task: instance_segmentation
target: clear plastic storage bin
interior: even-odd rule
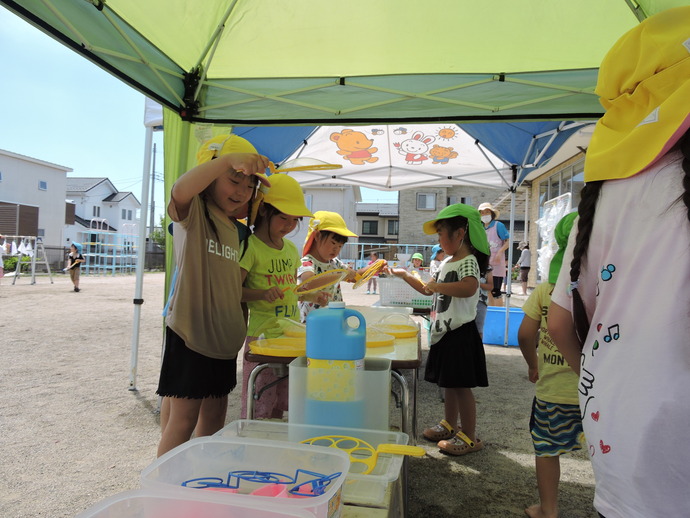
[[[375,448],[382,444],[392,444],[407,445],[409,441],[408,435],[402,432],[305,425],[271,421],[249,420],[238,420],[230,423],[214,435],[221,437],[238,437],[259,438],[296,443],[316,437],[335,435],[353,437],[365,441]],[[377,505],[382,504],[387,486],[399,477],[404,457],[400,455],[379,454],[374,471],[365,475],[354,471],[348,474],[343,487],[343,495],[345,503],[363,505]]]
[[[184,498],[166,491],[136,490],[120,493],[105,499],[79,514],[76,518],[253,518],[314,518],[314,514],[302,509],[290,509],[277,505],[261,504],[255,501],[235,502],[213,502],[191,496]]]
[[[282,506],[287,511],[296,509],[311,512],[317,518],[338,518],[342,509],[342,487],[350,467],[349,456],[344,452],[333,448],[242,437],[223,437],[213,436],[192,439],[163,455],[142,471],[141,482],[143,488],[154,490],[168,490],[175,489],[181,498],[191,495],[205,500],[243,505],[253,502]],[[283,484],[270,484],[237,478],[229,473],[242,471],[254,474],[258,472],[276,474],[276,480],[283,480],[287,477],[297,478],[297,482],[284,485],[286,491],[315,478],[314,473],[333,477],[320,495],[299,498],[291,494],[264,497],[264,491]],[[197,488],[210,482],[239,484],[237,492],[222,491]],[[249,494],[259,491],[263,494]]]
[[[391,360],[384,358],[364,358],[364,369],[353,371],[354,397],[349,401],[316,399],[311,397],[308,390],[310,376],[327,380],[329,376],[329,369],[312,367],[307,367],[307,357],[296,357],[289,365],[289,409],[288,418],[290,423],[378,430],[389,430],[389,405],[391,386]]]
[[[423,309],[431,308],[433,297],[424,295],[415,290],[402,279],[395,277],[379,278],[380,300],[381,306],[402,306]]]

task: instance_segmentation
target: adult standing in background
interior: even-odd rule
[[[489,295],[489,306],[503,306],[502,293],[501,289],[504,278],[507,273],[507,268],[505,252],[510,243],[510,236],[504,224],[498,221],[499,211],[493,207],[491,203],[482,203],[478,208],[481,216],[482,222],[485,228],[490,249],[490,253],[489,264],[492,268],[493,282],[493,288]]]
[[[527,285],[529,272],[531,268],[531,252],[529,248],[529,243],[523,241],[519,244],[518,249],[521,250],[521,254],[515,266],[520,270],[519,280],[520,280],[522,288],[522,294],[527,296]]]

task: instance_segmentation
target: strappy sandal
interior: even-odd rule
[[[455,435],[455,431],[445,419],[443,419],[437,424],[431,427],[424,430],[423,435],[425,439],[436,442],[444,440],[451,439]]]
[[[449,454],[458,456],[482,450],[484,446],[482,441],[478,438],[473,442],[468,436],[461,432],[458,432],[457,434],[448,440],[441,440],[438,444],[439,449],[444,452]]]

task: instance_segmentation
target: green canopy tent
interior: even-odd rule
[[[412,0],[351,0],[340,4],[307,0],[203,0],[0,0],[0,4],[166,107],[165,118],[165,166],[167,187],[192,164],[196,144],[192,122],[234,125],[284,125],[289,124],[334,125],[409,122],[455,122],[523,120],[586,120],[598,118],[603,112],[593,92],[600,60],[618,37],[641,20],[661,10],[686,4],[686,0],[579,0],[575,2],[544,0],[477,2],[473,0],[436,0],[430,4]]]
[[[207,0],[198,3],[184,0],[0,0],[6,7],[187,120],[239,124],[349,124],[354,123],[542,119],[562,120],[597,118],[602,111],[593,92],[600,59],[621,34],[646,17],[666,8],[685,4],[685,0],[590,0],[564,1],[542,0],[477,2],[473,0],[436,0],[428,4],[414,0],[351,0],[340,4],[307,0]]]

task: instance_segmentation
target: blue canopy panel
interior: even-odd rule
[[[260,127],[252,126],[234,126],[232,132],[247,139],[252,143],[259,153],[265,155],[274,163],[278,165],[291,155],[298,147],[304,143],[317,127],[313,126],[264,126]]]
[[[459,125],[463,130],[474,138],[483,146],[507,163],[518,166],[517,186],[521,183],[529,172],[545,165],[560,148],[572,135],[590,122],[552,121],[535,122],[473,123]]]

